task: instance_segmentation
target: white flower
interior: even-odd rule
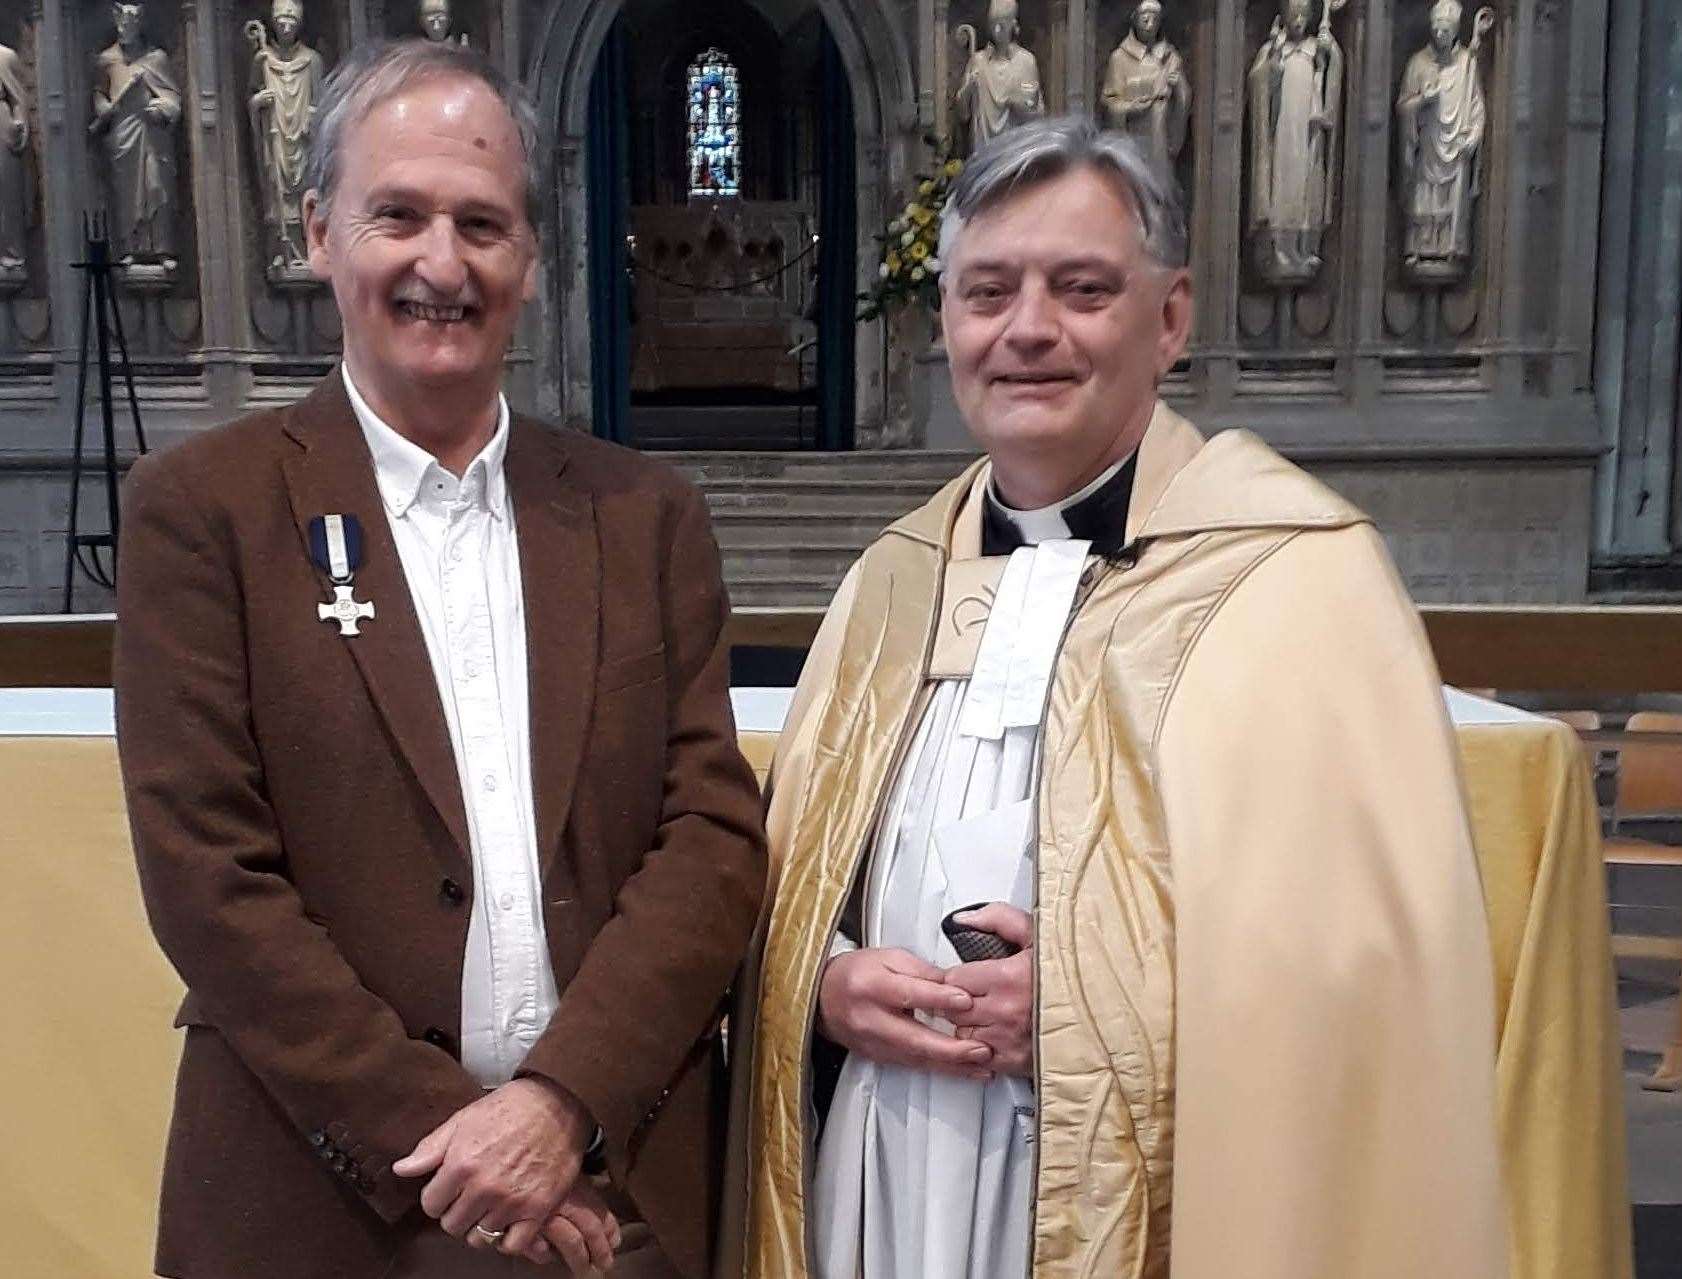
[[[925,275],[924,266],[918,265],[913,267],[910,273],[910,278],[915,282],[921,281]]]
[[[898,235],[906,228],[903,219],[897,217],[890,221],[887,228],[890,235]]]
[[[886,262],[879,264],[878,272],[879,278],[887,279],[890,274],[890,270]]]
[[[943,264],[937,255],[930,255],[925,261],[924,265],[930,273],[939,273],[944,269]]]
[[[900,244],[907,246],[911,245],[915,238],[915,234],[912,230],[907,230],[900,236]]]

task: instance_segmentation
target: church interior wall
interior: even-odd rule
[[[1679,409],[1675,278],[1682,228],[1682,165],[1664,163],[1676,111],[1664,88],[1682,55],[1660,37],[1666,4],[1642,0],[1612,15],[1606,0],[1502,0],[1463,6],[1459,46],[1485,25],[1474,64],[1485,109],[1463,257],[1430,279],[1408,266],[1409,216],[1398,155],[1398,98],[1409,61],[1430,43],[1431,0],[1370,0],[1334,6],[1326,28],[1342,63],[1326,182],[1332,194],[1307,266],[1258,248],[1254,65],[1282,11],[1276,0],[1184,0],[1163,5],[1162,29],[1191,86],[1183,143],[1168,160],[1186,194],[1198,304],[1192,345],[1164,394],[1204,426],[1254,428],[1372,509],[1422,599],[1579,599],[1589,584],[1591,554],[1602,586],[1682,582],[1682,483],[1675,463]],[[340,328],[328,290],[277,269],[249,120],[255,21],[274,39],[269,0],[151,0],[142,25],[182,96],[171,142],[173,271],[139,272],[119,290],[144,415],[154,446],[301,392],[336,359]],[[16,51],[28,89],[27,195],[28,214],[18,272],[0,272],[0,610],[50,608],[56,596],[54,528],[62,528],[81,301],[81,215],[106,203],[110,163],[89,128],[97,56],[116,39],[108,0],[26,0],[0,11],[0,44]],[[961,133],[956,101],[969,56],[958,29],[986,46],[990,0],[737,0],[731,9],[630,0],[628,21],[685,30],[687,44],[729,38],[751,89],[745,197],[768,204],[813,202],[810,53],[821,21],[834,34],[852,83],[857,129],[859,288],[874,277],[878,233],[928,159],[921,135]],[[597,48],[621,0],[452,0],[454,30],[526,80],[540,102],[552,196],[542,235],[545,289],[522,323],[509,364],[513,397],[573,426],[587,423],[591,311],[585,281],[584,97]],[[933,318],[913,310],[857,329],[857,444],[865,450],[965,447]],[[1036,57],[1044,110],[1103,113],[1109,63],[1132,29],[1135,4],[1018,0],[1018,44]],[[643,154],[632,197],[642,207],[679,206],[674,90],[683,53],[668,47],[659,63],[635,67],[632,146]],[[330,68],[358,38],[417,31],[415,0],[303,0],[300,38]],[[1315,33],[1327,6],[1309,5]]]

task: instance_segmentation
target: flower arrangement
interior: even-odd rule
[[[917,174],[914,196],[899,213],[889,220],[883,232],[874,237],[881,247],[876,279],[868,291],[859,294],[858,320],[866,321],[876,319],[915,301],[937,310],[939,303],[938,283],[941,264],[937,255],[940,219],[951,185],[963,168],[963,161],[954,155],[951,141],[929,133],[924,137],[932,152],[932,171]]]

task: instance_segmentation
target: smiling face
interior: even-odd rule
[[[1000,488],[1011,505],[1031,508],[1062,499],[1137,447],[1154,408],[1157,384],[1182,353],[1189,333],[1192,299],[1187,272],[1162,268],[1145,254],[1133,205],[1116,178],[1088,167],[1022,188],[976,216],[960,232],[942,276],[942,317],[956,403],[973,436],[992,455]]]
[[[342,144],[337,185],[325,218],[313,192],[305,200],[310,265],[317,276],[330,281],[343,319],[345,353],[360,388],[383,414],[404,403],[426,404],[432,397],[492,403],[502,378],[502,363],[523,303],[536,289],[535,239],[525,212],[525,166],[517,129],[505,106],[487,86],[472,78],[434,74],[377,103],[349,127]]]

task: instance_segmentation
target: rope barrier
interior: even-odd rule
[[[814,238],[801,252],[766,274],[731,285],[699,285],[673,277],[637,260],[633,253],[628,255],[632,269],[678,288],[700,293],[738,293],[777,279],[813,253],[817,247],[817,242]]]

